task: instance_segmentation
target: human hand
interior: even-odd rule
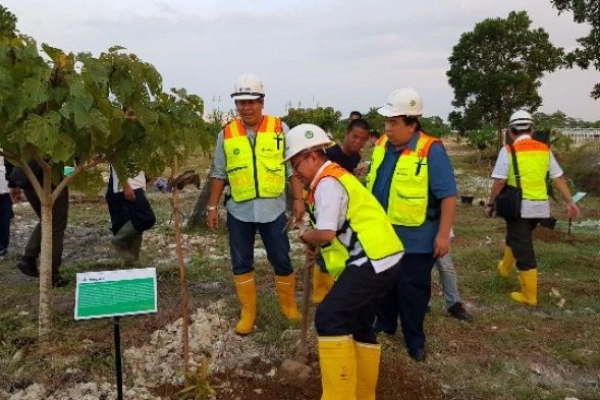
[[[294,223],[296,223],[300,221],[303,221],[303,219],[306,209],[304,200],[300,199],[294,199],[292,207],[292,215]]]
[[[127,201],[134,202],[136,198],[134,190],[127,184],[125,184],[123,189],[124,197]]]
[[[306,244],[305,249],[305,255],[308,260],[311,260],[312,263],[314,263],[318,254],[318,250],[317,246],[310,244]]]
[[[450,247],[450,237],[447,235],[441,235],[439,232],[435,239],[434,246],[434,256],[435,258],[439,258],[443,257],[447,254],[448,254]]]
[[[298,238],[304,243],[308,245],[313,245],[311,244],[305,240],[304,236],[310,229],[309,227],[304,224],[298,224],[296,225],[298,228]]]
[[[572,219],[577,219],[579,215],[579,209],[575,203],[571,201],[566,206],[567,215]]]
[[[359,164],[353,171],[354,175],[361,176],[365,175],[368,171],[370,163],[368,162],[363,162]]]
[[[208,209],[207,207],[206,220],[208,228],[213,232],[213,233],[217,231],[219,226],[219,217],[218,212],[216,207],[213,208],[209,207]]]
[[[21,189],[19,188],[11,188],[10,191],[10,196],[13,203],[16,203],[20,201],[21,195]]]

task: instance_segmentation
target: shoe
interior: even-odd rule
[[[426,359],[426,353],[424,349],[409,349],[408,352],[409,356],[414,360],[418,362],[424,362]]]
[[[296,278],[294,273],[287,276],[275,276],[276,289],[281,310],[284,316],[289,320],[296,321],[301,320],[301,315],[298,310],[295,300],[295,296]]]
[[[537,269],[531,269],[524,271],[520,271],[519,276],[521,287],[521,292],[512,292],[511,297],[514,301],[534,307],[537,306]]]
[[[35,262],[31,262],[26,260],[27,259],[20,259],[17,263],[17,267],[24,275],[37,278],[39,277],[39,273],[36,265]]]
[[[249,334],[253,331],[257,313],[256,308],[257,297],[256,292],[256,284],[254,272],[253,271],[240,275],[234,275],[234,280],[237,294],[241,307],[241,314],[240,319],[235,328],[235,332],[239,335],[245,335]]]
[[[328,337],[318,336],[318,351],[323,394],[321,400],[357,399],[356,393],[357,381],[357,360],[354,342],[351,335],[346,336],[332,336]]]
[[[470,322],[473,321],[473,316],[466,310],[461,302],[458,302],[448,308],[448,314],[452,317],[462,321],[466,321]]]
[[[379,373],[381,353],[381,345],[377,344],[371,344],[358,342],[354,341],[355,349],[357,372],[357,377],[361,377],[356,381],[356,400],[376,400],[376,391]]]
[[[66,286],[71,282],[67,279],[63,278],[60,276],[56,277],[53,277],[52,280],[52,287],[57,288],[61,288]]]
[[[111,243],[116,251],[120,258],[127,263],[134,262],[136,259],[136,255],[132,251],[130,247],[131,243],[130,242],[134,237],[140,236],[140,233],[136,230],[131,221],[126,222],[119,230],[111,239]]]
[[[382,332],[390,336],[391,336],[395,335],[397,328],[390,328],[385,324],[377,318],[373,326],[373,330],[375,334]]]

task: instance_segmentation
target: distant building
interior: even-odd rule
[[[575,146],[581,145],[595,141],[600,141],[600,129],[590,128],[573,128],[565,127],[563,128],[556,128],[555,131],[572,139]],[[533,138],[547,144],[550,143],[551,132],[545,131],[536,132]],[[511,142],[508,129],[503,129],[502,131],[504,144],[508,144]]]
[[[575,145],[580,145],[594,141],[600,140],[600,129],[590,128],[556,128],[560,133],[572,139]]]

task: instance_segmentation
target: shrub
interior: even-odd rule
[[[563,156],[562,166],[566,176],[574,182],[576,188],[596,196],[600,196],[600,140],[577,148]]]

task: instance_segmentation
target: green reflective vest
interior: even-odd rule
[[[259,198],[277,198],[284,192],[286,174],[284,161],[284,136],[281,122],[279,118],[265,115],[256,135],[254,147],[247,135],[245,127],[239,118],[228,123],[224,129],[223,140],[224,151],[226,160],[226,171],[231,191],[231,196],[235,202],[241,202]]]
[[[518,166],[521,179],[521,186],[523,193],[523,199],[530,200],[548,200],[548,195],[546,181],[546,177],[549,170],[550,160],[550,152],[548,146],[538,141],[526,138],[518,141],[513,144],[515,151]],[[507,181],[508,185],[516,187],[516,181],[510,146],[506,146],[509,159],[509,173]]]
[[[315,204],[314,191],[322,179],[326,177],[333,177],[341,183],[348,195],[348,207],[345,226],[337,232],[338,235],[346,231],[348,225],[354,233],[353,240],[358,240],[366,256],[371,260],[381,260],[403,251],[403,246],[380,204],[365,188],[356,177],[334,162],[325,167],[316,180],[307,200],[309,212],[314,211]],[[353,248],[355,242],[350,244],[348,249],[336,236],[331,242],[321,246],[321,254],[324,260],[326,268],[333,278],[337,279],[343,271],[350,260],[349,250]],[[312,220],[314,225],[314,212]]]
[[[439,140],[420,132],[419,137],[415,150],[405,149],[403,150],[395,167],[389,192],[387,213],[393,225],[416,227],[422,225],[425,221],[428,202],[429,181],[428,156],[431,145]],[[383,135],[378,141],[373,151],[370,171],[367,178],[367,188],[372,192],[379,168],[383,161],[386,149],[387,136]]]

